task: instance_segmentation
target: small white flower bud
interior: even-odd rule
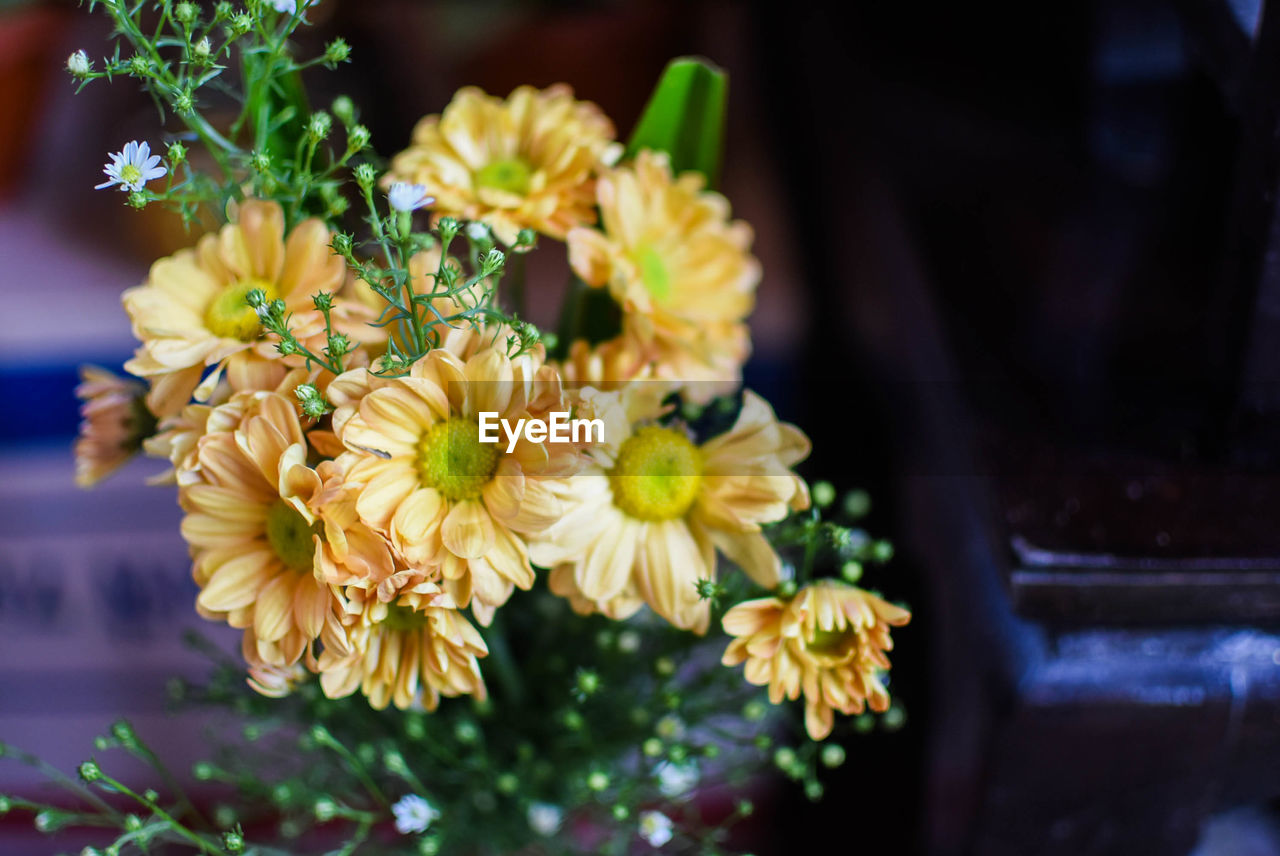
[[[82,77],[88,74],[92,67],[92,63],[89,59],[87,53],[83,50],[78,50],[68,57],[66,65],[69,73],[76,77]]]

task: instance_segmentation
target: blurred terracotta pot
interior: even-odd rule
[[[0,198],[5,198],[16,188],[17,180],[25,174],[22,165],[37,129],[37,116],[44,99],[44,88],[50,76],[61,68],[55,54],[62,41],[58,36],[67,19],[64,11],[32,4],[0,11]]]

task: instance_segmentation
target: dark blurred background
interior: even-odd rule
[[[805,473],[874,495],[868,528],[897,542],[898,559],[866,584],[912,604],[916,619],[899,634],[892,688],[909,713],[905,729],[850,738],[853,752],[817,806],[779,785],[749,843],[761,854],[787,852],[799,842],[933,854],[1280,854],[1272,800],[1280,795],[1280,431],[1280,256],[1274,207],[1280,171],[1280,16],[1249,0],[1122,0],[1030,5],[674,2],[323,2],[307,41],[342,35],[353,45],[353,64],[309,78],[317,106],[342,92],[353,96],[384,155],[402,148],[419,116],[439,111],[461,84],[496,92],[563,81],[603,107],[626,135],[667,59],[692,52],[719,62],[732,77],[724,191],[753,227],[764,270],[747,380],[815,440]],[[105,53],[104,21],[67,2],[0,6],[0,312],[0,394],[18,405],[0,425],[0,734],[92,733],[123,704],[160,726],[163,676],[194,665],[155,648],[188,620],[183,555],[170,496],[133,487],[139,469],[86,496],[71,488],[74,365],[86,360],[116,367],[133,348],[118,292],[140,281],[151,260],[191,241],[170,218],[123,207],[117,194],[92,191],[105,155],[131,138],[158,140],[154,107],[127,81],[96,83],[78,99],[61,65],[71,50]],[[155,541],[146,568],[114,558],[142,538]],[[74,519],[81,540],[58,537]]]

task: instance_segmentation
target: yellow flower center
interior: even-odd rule
[[[140,183],[142,177],[142,172],[139,167],[131,163],[127,163],[119,169],[119,176],[122,184],[128,185]]]
[[[665,301],[671,294],[671,280],[670,273],[661,254],[650,245],[644,243],[634,252],[634,259],[639,271],[642,282],[652,297],[659,301]]]
[[[256,288],[265,292],[268,302],[280,296],[275,284],[254,277],[235,282],[224,289],[207,307],[204,318],[206,328],[217,336],[247,342],[253,341],[261,335],[262,330],[257,311],[248,305],[247,298],[250,291]]]
[[[319,534],[321,524],[318,520],[314,526],[290,504],[281,499],[276,501],[268,512],[266,526],[267,539],[273,551],[286,566],[296,571],[311,571],[313,567],[314,547],[313,534]]]
[[[388,606],[387,615],[381,623],[391,630],[396,631],[413,631],[421,629],[428,624],[430,619],[427,614],[408,607],[395,604]]]
[[[494,189],[522,196],[528,193],[532,172],[530,165],[519,156],[495,161],[486,165],[477,172],[475,178],[476,183],[479,187]]]
[[[435,424],[424,433],[419,441],[417,465],[421,483],[437,490],[447,499],[456,502],[479,497],[485,484],[491,479],[498,466],[501,453],[498,444],[487,444],[479,442],[479,426],[475,421],[463,418],[452,418],[446,421]]]
[[[658,426],[645,426],[622,444],[615,466],[609,473],[615,506],[634,518],[649,521],[662,521],[682,517],[694,502],[701,484],[702,454],[680,430]]]
[[[847,657],[856,642],[856,635],[848,629],[842,630],[824,630],[816,628],[812,637],[805,646],[808,651],[814,654],[837,659]]]

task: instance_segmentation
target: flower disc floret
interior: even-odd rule
[[[436,424],[424,432],[419,443],[417,464],[422,483],[434,488],[452,502],[478,498],[487,482],[492,478],[500,461],[500,451],[497,444],[482,444],[479,440],[479,425],[473,419],[453,418]]]
[[[610,472],[615,504],[632,517],[648,521],[672,520],[684,516],[697,497],[701,479],[702,459],[697,447],[679,430],[655,425],[641,428],[621,445],[616,464]]]

